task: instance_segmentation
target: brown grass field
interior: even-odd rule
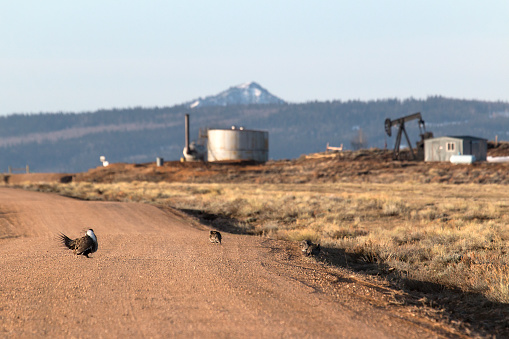
[[[383,278],[395,288],[418,294],[422,302],[449,313],[452,319],[459,319],[486,330],[506,330],[509,313],[509,200],[508,182],[509,164],[486,164],[463,165],[393,162],[375,152],[374,159],[351,154],[348,160],[343,156],[322,154],[289,161],[272,162],[266,165],[244,164],[198,164],[166,163],[162,169],[153,164],[137,165],[118,164],[74,175],[71,182],[32,180],[26,177],[4,177],[4,185],[14,185],[25,189],[51,192],[86,200],[140,202],[178,209],[191,215],[201,222],[223,231],[294,241],[306,239],[319,242],[324,250],[317,260]]]

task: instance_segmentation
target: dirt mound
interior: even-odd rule
[[[297,159],[272,161],[262,164],[241,161],[231,162],[190,162],[168,161],[162,166],[158,166],[154,163],[137,164],[115,163],[105,167],[98,167],[82,173],[72,174],[42,173],[2,175],[0,180],[7,184],[21,184],[26,181],[35,182],[83,182],[108,183],[136,181],[202,183],[287,183],[292,184],[301,183],[350,182],[395,183],[406,182],[463,184],[467,183],[488,184],[509,184],[509,163],[498,163],[480,162],[469,165],[457,165],[445,162],[392,161],[392,151],[375,149],[366,150],[310,154],[301,156]],[[501,157],[509,156],[509,143],[505,142],[494,143],[489,142],[488,156]]]
[[[0,182],[4,182],[6,184],[14,184],[18,185],[24,182],[52,182],[65,183],[72,182],[74,176],[70,174],[54,173],[30,173],[28,174],[10,174],[12,175],[5,174],[0,176]]]
[[[392,151],[374,149],[351,152],[321,153],[304,155],[297,159],[272,161],[262,164],[256,164],[252,162],[225,162],[219,163],[197,162],[165,162],[163,166],[157,167],[155,163],[137,164],[114,164],[107,167],[100,167],[74,175],[74,180],[79,181],[105,183],[139,180],[195,183],[278,183],[353,182],[390,183],[408,182],[461,184],[465,183],[494,184],[509,184],[509,164],[481,162],[468,165],[455,165],[450,163],[405,161],[392,161]],[[500,144],[489,149],[489,156],[509,156],[509,143]]]
[[[497,142],[489,141],[488,144],[488,156],[496,157],[503,156],[501,157],[509,156],[509,142]]]

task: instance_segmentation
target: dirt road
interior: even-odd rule
[[[53,195],[0,188],[0,337],[64,337],[91,338],[136,337],[140,338],[177,337],[285,337],[412,338],[456,336],[455,330],[395,307],[388,307],[383,298],[391,293],[380,287],[373,287],[341,271],[302,257],[294,244],[257,237],[228,234],[223,234],[223,245],[214,245],[209,242],[207,229],[172,211],[135,203],[88,202]],[[87,228],[93,228],[99,240],[99,250],[87,259],[59,246],[55,236],[61,231],[71,237],[82,236]]]

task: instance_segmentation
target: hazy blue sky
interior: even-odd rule
[[[54,0],[0,1],[0,114],[47,112],[78,112],[109,108],[170,106],[208,95],[216,94],[232,86],[255,80],[272,93],[289,102],[334,100],[424,97],[435,95],[459,98],[509,101],[509,1],[449,0],[350,1],[330,0],[266,0],[246,1],[232,0],[144,1],[116,0],[58,1]]]

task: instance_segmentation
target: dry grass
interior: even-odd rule
[[[266,184],[262,185],[242,184],[200,184],[132,182],[130,183],[104,184],[78,183],[38,185],[26,183],[25,188],[56,192],[60,194],[91,200],[135,201],[169,206],[210,216],[216,226],[228,222],[241,232],[296,241],[307,239],[320,242],[324,248],[341,249],[359,259],[385,267],[409,279],[434,283],[468,292],[476,292],[495,302],[509,303],[509,190],[503,185],[457,185],[406,183],[397,185],[379,184]]]

